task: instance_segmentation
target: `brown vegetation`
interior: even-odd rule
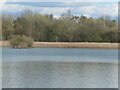
[[[98,43],[90,42],[92,43],[84,42],[73,42],[75,43],[69,42],[34,42],[32,47],[45,48],[109,48],[107,49],[112,48],[113,48],[117,49],[118,47],[118,43]],[[9,41],[0,41],[0,46],[5,47],[11,47]]]

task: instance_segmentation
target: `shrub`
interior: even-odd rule
[[[15,35],[15,37],[14,35],[10,41],[11,46],[14,48],[24,48],[31,47],[33,43],[33,39],[24,35],[23,36]]]

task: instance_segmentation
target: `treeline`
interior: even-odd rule
[[[22,14],[15,18],[9,15],[2,15],[2,39],[5,40],[10,40],[13,36],[17,35],[22,36],[24,35],[28,37],[33,38],[34,41],[51,42],[118,42],[118,24],[116,20],[113,20],[108,16],[96,18],[89,17],[91,18],[81,15],[82,16],[76,16],[71,14],[70,11],[67,12],[61,15],[61,17],[57,18],[53,18],[55,17],[51,14],[52,15],[43,15],[36,13],[31,12],[33,11],[26,10],[28,11],[24,11]]]

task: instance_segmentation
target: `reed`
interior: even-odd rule
[[[87,42],[33,42],[33,46],[31,47],[36,48],[99,48],[103,49],[102,48],[110,49],[114,48],[112,49],[118,49],[118,43],[101,43]],[[0,46],[5,47],[11,47],[10,44],[10,42],[8,41],[0,41]]]

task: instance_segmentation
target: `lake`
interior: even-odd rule
[[[2,76],[3,74],[2,81],[2,87],[5,88],[55,88],[117,88],[118,86],[118,63],[117,65],[118,59],[118,50],[116,49],[90,49],[70,48],[39,48],[19,49],[3,48],[2,51],[2,56],[3,60],[2,65],[3,69]]]

